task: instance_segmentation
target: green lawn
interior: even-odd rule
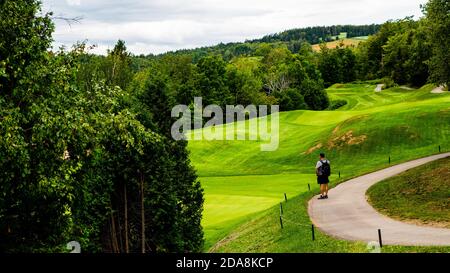
[[[397,219],[413,221],[416,223],[429,224],[450,228],[450,157],[442,160],[436,161],[416,168],[399,175],[376,184],[369,189],[367,193],[371,204],[381,212]]]
[[[304,193],[283,203],[283,222],[284,228],[280,229],[279,217],[280,213],[279,206],[273,207],[250,220],[233,231],[230,235],[215,246],[211,251],[218,252],[251,253],[255,252],[260,253],[350,253],[358,252],[359,253],[370,252],[366,243],[358,242],[352,242],[336,239],[326,235],[315,229],[315,241],[312,240],[311,224],[307,211],[307,202],[316,192],[313,191]],[[384,246],[381,251],[385,253],[412,252],[450,252],[450,247],[415,247],[393,246]]]
[[[331,161],[334,174],[340,171],[344,179],[386,167],[389,155],[393,164],[436,153],[440,143],[442,150],[450,150],[450,94],[429,94],[434,86],[425,86],[419,90],[389,89],[379,93],[374,92],[375,84],[354,84],[336,85],[328,89],[330,99],[345,99],[349,104],[336,111],[296,111],[280,113],[280,140],[279,149],[273,152],[260,152],[260,142],[252,141],[190,141],[191,160],[198,171],[200,181],[205,189],[205,208],[203,220],[207,250],[227,235],[236,233],[243,225],[251,228],[257,234],[256,225],[268,211],[277,210],[276,205],[284,199],[284,192],[290,197],[303,194],[307,191],[309,183],[315,187],[314,167],[319,151],[325,151]],[[237,239],[227,241],[230,245],[245,244],[246,251],[284,251],[287,247],[282,245],[289,242],[288,237],[283,239],[264,243],[276,245],[267,249],[256,243],[252,245]],[[361,251],[351,243],[338,243],[352,246],[346,249],[321,247],[321,251]],[[318,251],[309,246],[296,243],[296,247],[287,251],[300,252]],[[227,248],[222,241],[213,251],[238,251],[240,247]],[[305,204],[301,202],[296,205],[297,210],[305,209]],[[335,176],[332,179],[332,186],[337,182]],[[201,134],[202,130],[196,130],[194,134]],[[307,214],[302,221],[307,221]]]

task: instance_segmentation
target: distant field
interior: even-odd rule
[[[442,145],[442,150],[450,150],[450,94],[430,94],[434,86],[429,85],[417,90],[405,90],[401,88],[388,89],[378,93],[374,92],[376,84],[365,83],[361,84],[341,84],[332,86],[327,90],[332,100],[345,100],[349,103],[336,111],[298,111],[284,112],[280,114],[280,146],[276,152],[260,152],[260,142],[244,141],[189,141],[192,162],[198,171],[200,181],[205,190],[205,209],[202,223],[205,231],[206,249],[217,251],[231,251],[258,252],[262,251],[291,252],[328,251],[357,252],[363,250],[364,246],[334,241],[330,238],[320,235],[325,240],[323,246],[312,246],[305,241],[301,232],[308,232],[308,227],[292,228],[292,233],[281,235],[276,220],[266,214],[269,208],[270,214],[275,213],[277,204],[284,199],[283,193],[287,193],[289,199],[299,195],[304,197],[294,199],[295,204],[289,202],[294,220],[309,224],[309,220],[304,205],[307,200],[308,182],[316,190],[314,166],[319,151],[325,151],[331,160],[335,176],[331,177],[333,186],[339,181],[336,175],[340,170],[344,179],[386,167],[388,156],[392,156],[392,164],[436,153],[438,144]],[[411,249],[395,248],[391,251],[416,251]],[[202,133],[199,129],[194,133]]]
[[[345,47],[356,47],[363,41],[364,41],[363,37],[358,37],[354,38],[349,38],[337,40],[338,41],[327,42],[326,45],[327,48],[333,49],[337,47],[342,44],[344,44]],[[317,52],[321,50],[320,49],[321,44],[314,44],[316,45],[312,45],[313,50]]]
[[[372,205],[383,213],[392,217],[403,220],[411,221],[415,223],[446,227],[450,229],[450,158],[446,158],[413,169],[399,175],[376,184],[369,189],[367,193],[369,200]]]

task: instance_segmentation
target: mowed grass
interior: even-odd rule
[[[363,242],[354,242],[336,239],[329,236],[315,229],[315,241],[312,240],[312,229],[309,217],[307,211],[307,202],[318,191],[304,192],[300,195],[283,203],[283,229],[280,228],[279,218],[280,214],[279,207],[275,206],[261,214],[261,215],[250,220],[233,231],[229,236],[218,243],[210,250],[214,252],[253,253],[352,253],[364,253],[373,251],[374,249]],[[383,246],[381,252],[386,253],[410,252],[412,253],[423,252],[436,253],[446,253],[450,252],[450,247],[427,247]],[[374,241],[378,240],[374,234]]]
[[[256,244],[249,245],[240,229],[245,226],[255,234],[259,234],[257,222],[262,221],[269,211],[278,209],[277,204],[283,200],[285,192],[289,199],[307,193],[309,183],[316,191],[314,167],[319,152],[323,150],[331,161],[333,170],[332,185],[349,178],[365,173],[386,167],[390,155],[392,164],[436,153],[440,144],[443,150],[450,150],[450,94],[429,94],[434,86],[425,86],[419,90],[390,89],[379,93],[374,92],[375,84],[346,84],[332,87],[328,90],[331,99],[344,99],[348,101],[347,105],[336,111],[296,111],[280,113],[279,149],[272,152],[264,152],[260,150],[262,144],[268,141],[189,141],[191,159],[198,172],[206,197],[203,221],[206,243],[205,250],[222,251],[288,251],[292,252],[327,251],[339,250],[339,246],[314,250],[298,242],[290,248],[283,246],[284,241],[265,241],[257,244],[254,237],[250,237]],[[304,199],[295,205],[297,215],[301,209],[306,210]],[[360,251],[362,248],[352,246],[340,251]],[[309,217],[305,214],[303,219],[297,221],[307,222]],[[193,134],[203,134],[202,130],[196,130]],[[342,175],[341,180],[336,179],[339,171]],[[263,244],[274,245],[270,248],[262,247]],[[274,240],[272,232],[267,239]],[[223,127],[235,126],[228,124]],[[276,223],[277,219],[270,219]]]
[[[412,221],[421,224],[439,226],[450,228],[450,158],[446,158],[413,169],[399,175],[376,184],[369,189],[367,193],[368,197],[370,203],[381,212],[389,216],[402,220]]]
[[[272,207],[284,199],[284,192],[288,198],[293,197],[303,192],[308,189],[307,181],[311,182],[314,178],[311,174],[301,174],[290,173],[286,174],[264,175],[233,176],[213,177],[201,177],[202,185],[205,191],[205,203],[203,219],[206,243],[208,249],[215,243],[227,235],[233,228],[242,223],[257,217],[257,214]]]

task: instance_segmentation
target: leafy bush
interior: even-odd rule
[[[384,77],[381,81],[382,84],[384,84],[383,89],[386,89],[398,86],[392,79],[388,77]]]

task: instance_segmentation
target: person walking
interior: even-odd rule
[[[329,177],[331,174],[331,170],[330,161],[326,158],[324,153],[320,153],[319,157],[319,161],[316,164],[316,169],[317,181],[320,186],[320,195],[319,199],[328,199],[328,191]]]

